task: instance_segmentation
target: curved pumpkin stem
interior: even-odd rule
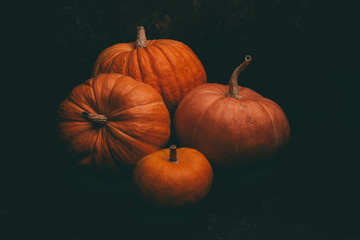
[[[91,114],[86,112],[82,112],[82,117],[86,120],[90,122],[92,122],[99,125],[105,125],[107,122],[107,117],[105,115],[95,114]]]
[[[143,48],[147,47],[147,40],[144,27],[142,26],[138,26],[137,29],[137,36],[136,45],[136,49]]]
[[[229,93],[226,94],[226,97],[231,97],[236,99],[240,99],[241,97],[239,93],[239,89],[237,80],[239,75],[250,63],[252,59],[250,55],[246,55],[245,57],[245,61],[236,68],[232,75],[230,79],[229,86]]]
[[[176,148],[177,150],[176,144],[175,146],[174,144],[170,146],[170,162],[178,162],[177,157],[177,153]]]

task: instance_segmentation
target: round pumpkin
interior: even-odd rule
[[[229,86],[215,83],[210,83],[204,84],[190,91],[183,99],[176,110],[174,118],[174,122],[176,134],[182,144],[189,147],[195,148],[205,155],[210,162],[219,166],[247,166],[256,164],[260,160],[265,159],[273,154],[288,142],[290,133],[289,123],[282,109],[274,102],[262,96],[249,88],[238,86],[237,80],[239,73],[245,69],[251,62],[251,57],[247,55],[244,62],[235,70],[231,77]]]
[[[109,169],[116,172],[120,171],[126,166],[133,166],[143,157],[162,148],[170,138],[170,118],[169,113],[160,95],[150,85],[139,82],[127,76],[115,74],[102,74],[88,80],[73,89],[67,98],[60,105],[58,111],[58,130],[61,141],[65,143],[69,151],[79,158],[78,164],[84,166],[98,169],[102,171]]]
[[[145,157],[138,162],[133,171],[133,180],[134,184],[144,198],[153,204],[164,207],[175,207],[190,206],[201,201],[207,195],[211,188],[213,176],[212,168],[210,164],[203,154],[194,149],[188,148],[182,148],[176,149],[175,144],[166,149],[160,150]]]
[[[101,73],[120,73],[131,77],[141,82],[147,83],[154,87],[162,96],[166,105],[170,111],[173,111],[187,92],[197,86],[206,82],[206,73],[199,59],[189,47],[183,43],[178,41],[167,39],[147,40],[146,37],[144,27],[140,26],[138,28],[137,41],[130,43],[119,43],[109,47],[100,53],[95,62],[93,73],[95,76]]]

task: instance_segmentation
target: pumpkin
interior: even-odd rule
[[[289,123],[282,109],[274,102],[262,96],[249,88],[238,86],[237,80],[239,75],[251,62],[251,57],[247,55],[244,62],[233,72],[228,86],[215,83],[210,83],[204,84],[190,91],[183,99],[176,110],[174,118],[174,122],[176,134],[182,144],[189,147],[195,148],[205,155],[211,163],[221,167],[238,166],[253,166],[259,162],[269,157],[288,142],[290,133]]]
[[[130,43],[119,43],[109,47],[100,53],[95,62],[93,73],[95,76],[101,73],[120,73],[131,77],[141,82],[148,83],[158,91],[162,96],[166,105],[170,111],[174,111],[180,100],[184,97],[186,93],[195,87],[206,82],[206,73],[199,59],[190,48],[183,43],[178,41],[167,39],[147,40],[146,37],[144,27],[140,26],[137,29],[137,41]]]
[[[207,195],[211,188],[213,177],[213,171],[210,164],[203,154],[194,149],[185,147],[177,149],[175,145],[171,145],[170,148],[164,149],[153,153],[145,157],[138,162],[133,171],[133,182],[136,188],[143,197],[149,202],[155,205],[163,207],[177,207],[190,206],[199,202]]]
[[[101,171],[108,171],[121,172],[124,168],[133,166],[143,157],[162,148],[170,138],[170,118],[169,113],[160,95],[150,85],[139,82],[127,76],[115,74],[102,74],[88,80],[73,89],[69,95],[60,105],[58,111],[58,128],[60,140],[64,143],[70,153],[77,157],[79,165],[93,169],[97,169]]]

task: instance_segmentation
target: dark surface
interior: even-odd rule
[[[7,100],[3,102],[5,152],[1,160],[0,177],[1,186],[0,205],[0,239],[212,239],[317,239],[360,240],[359,203],[359,99],[359,28],[357,19],[358,9],[355,2],[337,1],[278,0],[172,1],[121,0],[117,1],[17,1],[11,9],[10,42],[14,44],[2,46],[11,52],[4,82],[11,82],[1,89]],[[208,198],[197,207],[178,212],[162,211],[146,206],[135,194],[128,179],[105,179],[82,172],[72,166],[56,138],[55,117],[58,105],[74,87],[90,77],[93,63],[101,50],[116,43],[134,41],[137,25],[144,25],[149,39],[170,38],[184,42],[196,53],[207,71],[208,81],[226,84],[234,68],[243,61],[245,54],[251,54],[254,63],[239,77],[239,84],[250,88],[278,103],[287,115],[291,128],[291,141],[286,148],[261,168],[235,174],[215,170],[214,186]]]

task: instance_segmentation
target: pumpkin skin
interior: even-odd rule
[[[176,134],[182,144],[189,147],[195,148],[205,155],[212,164],[223,167],[244,166],[252,166],[274,154],[277,150],[286,145],[289,140],[290,130],[288,121],[282,109],[274,102],[262,96],[249,88],[237,86],[237,76],[245,67],[243,66],[241,70],[233,74],[236,84],[229,86],[213,83],[208,83],[200,86],[192,90],[183,98],[176,111],[174,118],[174,122]],[[238,89],[239,99],[229,96],[229,89]],[[251,58],[247,60],[250,62]]]
[[[177,148],[173,145],[170,148],[161,150],[153,153],[145,157],[138,162],[133,171],[133,183],[143,197],[151,203],[157,206],[172,208],[190,206],[199,202],[207,195],[211,188],[213,177],[213,171],[210,164],[203,154],[192,148],[181,148],[177,149],[177,154],[172,152]]]
[[[136,42],[128,43],[118,43],[104,50],[97,58],[94,67],[93,74],[95,76],[101,73],[120,73],[131,77],[141,82],[148,83],[158,91],[163,98],[166,105],[170,111],[174,111],[181,99],[192,89],[197,86],[206,82],[206,73],[199,59],[189,47],[183,43],[178,41],[168,39],[146,40],[145,32],[143,27],[138,27],[138,37]]]
[[[79,159],[78,164],[85,167],[102,171],[122,172],[126,167],[133,166],[143,157],[162,148],[170,138],[170,118],[169,113],[160,95],[150,85],[139,82],[127,76],[119,74],[102,74],[86,81],[72,90],[68,97],[60,105],[58,111],[58,129],[60,140],[65,143],[67,149]]]

